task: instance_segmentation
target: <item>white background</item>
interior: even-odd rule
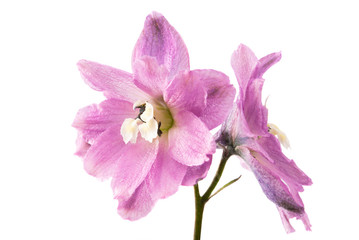
[[[291,220],[297,232],[286,235],[275,206],[265,197],[251,172],[243,169],[237,159],[232,159],[225,170],[222,184],[242,174],[242,179],[211,200],[205,208],[203,239],[337,239],[358,239],[358,151],[358,70],[359,40],[358,33],[359,13],[354,1],[181,1],[1,1],[0,6],[0,144],[0,239],[191,239],[194,216],[193,191],[191,187],[181,187],[175,195],[159,202],[148,216],[136,222],[124,221],[116,212],[117,205],[108,182],[101,182],[85,173],[81,159],[74,156],[76,132],[71,126],[78,108],[104,100],[101,93],[94,91],[83,83],[75,64],[82,58],[113,66],[131,72],[130,63],[132,49],[142,29],[146,16],[154,10],[162,13],[181,35],[188,47],[192,69],[212,68],[225,72],[236,83],[230,64],[230,56],[240,43],[245,43],[260,57],[275,51],[282,51],[282,60],[265,74],[266,81],[263,96],[270,96],[268,103],[270,121],[277,124],[290,138],[292,149],[286,152],[315,182],[301,194],[312,225],[312,232],[306,232],[300,221]],[[212,172],[219,161],[216,154]],[[208,181],[199,183],[203,191]]]

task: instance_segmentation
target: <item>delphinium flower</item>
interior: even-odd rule
[[[281,53],[272,53],[258,60],[252,51],[246,45],[240,45],[237,50],[233,53],[231,61],[240,89],[239,96],[232,110],[217,136],[217,143],[225,148],[231,149],[233,153],[240,156],[248,167],[252,170],[267,198],[276,204],[284,226],[287,232],[295,231],[288,220],[294,217],[301,220],[309,231],[311,226],[301,199],[298,193],[303,191],[303,185],[312,185],[311,179],[297,167],[293,160],[288,159],[282,152],[281,143],[285,147],[289,147],[289,142],[283,132],[276,125],[267,123],[268,112],[267,108],[262,104],[261,95],[264,80],[262,76],[271,66],[279,61],[281,57]]]
[[[148,214],[158,199],[165,198],[175,193],[180,185],[193,185],[206,176],[216,145],[213,137],[209,131],[223,122],[231,109],[235,94],[235,90],[226,75],[214,70],[190,70],[187,48],[180,36],[161,14],[153,13],[146,18],[144,28],[134,48],[132,59],[133,74],[94,62],[82,60],[77,64],[86,83],[95,90],[102,91],[107,99],[98,105],[91,105],[80,110],[75,119],[73,126],[78,129],[77,154],[83,158],[85,171],[100,179],[111,179],[114,198],[118,200],[118,212],[124,219],[135,220]]]

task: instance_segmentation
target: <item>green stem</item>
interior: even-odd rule
[[[200,240],[201,238],[201,233],[203,214],[205,205],[211,196],[211,195],[213,191],[217,185],[222,175],[225,166],[227,162],[227,161],[232,154],[232,149],[230,148],[223,148],[222,158],[216,173],[210,185],[207,190],[201,198],[200,194],[198,184],[194,184],[195,206],[195,217],[194,236],[193,240]]]

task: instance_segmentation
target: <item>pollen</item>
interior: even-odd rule
[[[275,124],[268,123],[269,134],[270,132],[273,135],[277,136],[277,137],[280,142],[282,146],[288,149],[290,146],[289,140],[284,132],[279,129]]]

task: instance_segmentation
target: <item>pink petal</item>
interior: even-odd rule
[[[190,166],[200,165],[210,160],[207,155],[213,154],[215,152],[216,146],[212,136],[205,124],[192,113],[185,111],[181,111],[183,112],[173,113],[175,121],[175,125],[169,130],[169,150],[172,157],[177,161],[185,165]]]
[[[277,172],[281,174],[282,178],[285,178],[291,181],[301,185],[311,185],[312,181],[303,171],[298,168],[294,161],[287,158],[282,152],[281,148],[280,143],[276,137],[272,134],[268,134],[268,135],[257,140],[258,143],[266,153],[273,163],[272,167],[276,169]]]
[[[279,52],[275,53],[273,53],[268,55],[264,57],[259,60],[255,69],[252,74],[252,78],[262,78],[263,75],[267,70],[281,59],[281,53]]]
[[[134,83],[132,74],[126,72],[112,67],[85,60],[80,60],[77,64],[82,76],[87,84],[94,89],[98,91],[103,91],[105,96],[108,98],[115,98],[131,102],[144,99],[149,99],[149,96],[139,89]]]
[[[187,167],[179,163],[172,158],[169,153],[166,139],[161,138],[166,137],[166,135],[162,135],[160,140],[160,144],[157,156],[147,177],[146,180],[150,194],[153,200],[156,200],[161,198],[165,198],[175,193],[180,185],[186,172]]]
[[[116,171],[113,176],[111,184],[115,197],[124,199],[128,199],[133,193],[136,189],[143,181],[147,175],[151,168],[156,158],[158,151],[158,140],[156,140],[151,143],[141,138],[137,138],[137,142],[135,144],[129,143],[124,146],[119,153],[114,153],[116,158],[117,158]],[[111,148],[106,150],[111,151]]]
[[[132,61],[133,64],[140,58],[144,56],[151,56],[155,57],[160,65],[164,64],[168,70],[170,79],[179,72],[189,70],[189,58],[186,46],[178,33],[161,14],[154,12],[152,14],[147,16],[144,26],[144,28],[137,42],[133,52]]]
[[[162,96],[163,90],[167,85],[167,79],[168,71],[164,65],[159,66],[157,62],[156,58],[148,56],[144,56],[135,62],[133,67],[134,73],[134,82],[139,88],[153,97],[157,97]]]
[[[293,192],[291,188],[291,183],[282,180],[280,176],[267,165],[260,154],[252,151],[251,154],[249,150],[244,147],[237,147],[236,149],[238,153],[246,162],[248,164],[255,175],[263,191],[269,200],[276,204],[278,208],[285,228],[287,232],[291,232],[295,230],[292,227],[289,222],[289,218],[295,217],[302,220],[308,230],[310,230],[310,225],[309,220],[305,212],[303,204],[297,192]]]
[[[91,145],[87,142],[81,133],[78,133],[77,139],[76,142],[76,150],[75,155],[76,155],[80,157],[84,157],[86,154]]]
[[[243,114],[243,104],[241,100],[237,98],[237,99],[225,121],[222,125],[221,130],[217,132],[215,138],[217,142],[225,146],[236,146],[240,144],[243,144],[241,138],[256,137],[250,130],[248,126],[247,122]]]
[[[135,191],[132,196],[128,199],[123,199],[119,198],[118,201],[119,202],[118,207],[118,214],[124,218],[132,221],[137,220],[141,218],[146,216],[151,210],[155,202],[152,199],[149,192],[148,187],[144,181]]]
[[[192,72],[182,72],[175,77],[169,84],[164,93],[164,100],[169,108],[173,108],[177,109],[190,111],[195,114],[201,116],[206,106],[206,102],[207,94],[202,82],[197,79],[193,78]]]
[[[292,226],[289,221],[290,218],[294,218],[294,216],[297,220],[301,220],[303,223],[307,231],[311,231],[311,225],[308,217],[306,213],[305,212],[300,214],[292,212],[282,208],[278,207],[277,208],[280,214],[282,222],[287,233],[291,233],[295,231],[295,230]]]
[[[244,99],[243,100],[243,113],[248,126],[251,132],[257,136],[261,136],[267,134],[268,130],[267,124],[268,112],[267,107],[263,106],[261,98],[264,79],[252,79],[248,84]]]
[[[187,186],[192,186],[198,182],[199,181],[203,179],[207,176],[207,174],[212,162],[212,155],[209,155],[210,160],[202,164],[203,165],[187,167],[186,175],[184,177],[182,183],[182,185]]]
[[[198,114],[194,112],[207,126],[210,129],[212,129],[223,123],[228,114],[231,109],[234,99],[236,92],[235,88],[230,83],[228,76],[220,72],[213,70],[195,70],[191,71],[192,81],[200,82],[202,85],[207,95],[205,108]]]
[[[168,197],[176,192],[186,172],[187,167],[172,159],[167,148],[167,139],[163,139],[167,135],[162,135],[156,159],[146,177],[142,183],[138,187],[130,198],[126,199],[122,197],[118,197],[119,202],[118,211],[119,214],[126,219],[132,220],[136,220],[145,216],[148,214],[158,199]]]
[[[242,90],[240,94],[241,97],[244,97],[245,91],[247,87],[247,84],[250,79],[251,75],[257,64],[257,58],[250,48],[243,44],[240,44],[238,48],[232,55],[231,61],[232,67],[234,71],[239,85]]]
[[[108,128],[115,124],[121,125],[124,119],[130,117],[135,117],[135,113],[132,108],[132,104],[128,102],[115,99],[109,99],[104,101],[98,105],[94,104],[86,107],[79,110],[72,125],[72,126],[76,128],[79,132],[76,144],[77,144],[77,149],[75,154],[83,158],[89,148],[94,142],[96,138]]]
[[[91,175],[97,177],[101,179],[105,179],[113,176],[118,165],[119,156],[123,150],[126,145],[123,141],[120,131],[121,125],[113,125],[97,137],[95,141],[92,145],[88,150],[84,158],[84,167],[87,172]]]

